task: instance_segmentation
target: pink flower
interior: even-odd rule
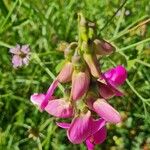
[[[45,98],[41,104],[40,108],[42,109],[40,110],[44,110],[44,109],[48,103],[49,100],[51,99],[54,92],[58,85],[58,81],[56,80],[54,80],[52,84],[50,86],[46,94]]]
[[[108,82],[113,85],[117,87],[118,86],[122,85],[125,81],[127,77],[127,72],[125,68],[122,66],[120,65],[114,68],[110,69],[104,73],[104,75]]]
[[[39,93],[32,94],[30,99],[32,103],[38,106],[41,111],[43,111],[47,105],[50,99],[51,101],[54,97],[53,98],[53,94],[55,90],[58,85],[58,81],[56,80],[54,80],[52,84],[50,86],[46,94],[41,93],[37,94]]]
[[[89,150],[94,150],[95,145],[103,143],[106,139],[107,135],[107,131],[105,126],[104,126],[99,130],[97,131],[99,132],[97,132],[86,139],[86,145],[88,149]]]
[[[33,104],[38,106],[39,107],[45,98],[45,94],[41,93],[40,94],[38,93],[33,93],[35,94],[31,95],[30,99]]]
[[[12,61],[14,69],[15,68],[16,68],[20,67],[24,65],[28,65],[29,61],[29,57],[30,55],[29,54],[30,50],[29,45],[23,45],[21,46],[17,44],[16,47],[12,48],[10,48],[10,53],[14,54],[13,55]]]
[[[73,70],[73,66],[71,62],[67,62],[62,69],[58,75],[57,78],[59,82],[64,83],[71,81]]]
[[[93,105],[94,111],[101,117],[106,121],[112,123],[116,124],[120,122],[121,122],[121,117],[118,111],[117,111],[103,99],[96,99],[98,100],[94,102]]]
[[[89,87],[90,79],[88,70],[84,71],[86,72],[78,72],[74,71],[72,78],[72,87],[71,92],[72,98],[73,100],[77,100],[83,96],[88,89]]]
[[[48,101],[50,102],[46,105],[45,110],[47,112],[52,115],[56,117],[63,118],[68,118],[73,116],[74,112],[73,113],[73,108],[70,102],[66,102],[68,101],[64,98],[60,98],[62,99],[55,99],[51,101]]]
[[[86,111],[88,112],[84,114],[81,114],[73,119],[71,123],[72,124],[66,123],[57,123],[57,124],[59,127],[67,129],[67,134],[68,138],[71,142],[75,144],[79,144],[83,142],[88,138],[95,134],[97,132],[105,125],[105,121],[103,119],[93,120],[91,116],[91,112],[90,111]]]
[[[118,96],[122,96],[124,94],[117,88],[124,83],[127,77],[127,72],[125,68],[122,66],[120,65],[114,68],[110,69],[103,74],[103,78],[104,78],[107,84],[108,85],[105,85],[101,84],[101,88],[103,88],[99,90],[101,90],[100,93],[102,97],[107,99],[107,97],[111,97],[114,95]],[[106,95],[106,93],[107,91],[109,95],[109,96]],[[110,93],[113,92],[112,94]],[[106,90],[108,89],[108,91]]]

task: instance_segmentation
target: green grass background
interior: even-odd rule
[[[44,92],[48,87],[57,73],[61,66],[57,65],[63,61],[63,54],[55,50],[60,41],[72,42],[77,40],[77,12],[82,11],[89,20],[96,22],[97,26],[97,36],[109,40],[117,46],[117,52],[111,56],[103,58],[101,61],[102,71],[117,64],[122,64],[128,69],[128,79],[126,83],[123,87],[125,95],[123,98],[113,98],[110,102],[121,114],[123,118],[123,122],[117,126],[113,125],[108,125],[108,135],[107,139],[103,144],[96,147],[96,150],[150,150],[150,26],[149,22],[150,14],[150,0],[127,0],[125,5],[119,11],[116,15],[114,15],[124,1],[118,0],[66,0],[0,0],[0,150],[85,150],[85,144],[77,145],[71,144],[67,139],[65,131],[57,127],[55,124],[56,119],[46,113],[40,113],[30,102],[30,95],[35,92]],[[33,54],[29,66],[17,70],[13,69],[11,62],[11,55],[8,48],[17,44],[29,44]],[[57,95],[62,95],[61,90],[57,89]],[[146,20],[144,25],[139,24]]]

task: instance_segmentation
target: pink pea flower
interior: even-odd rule
[[[51,101],[48,101],[50,102],[46,105],[45,110],[47,112],[52,115],[56,117],[63,118],[68,118],[73,116],[74,112],[73,113],[73,108],[70,102],[65,99],[66,98],[62,98],[60,99],[55,99]]]
[[[100,144],[102,144],[106,139],[107,135],[107,131],[105,126],[103,127],[99,130],[99,131],[92,135],[88,138],[86,140],[86,145],[88,149],[89,150],[94,150],[95,145]]]
[[[29,63],[30,53],[29,55],[30,50],[29,45],[23,45],[21,46],[17,44],[16,47],[10,48],[10,53],[14,54],[13,55],[12,59],[12,63],[14,68],[22,67],[24,65],[28,65]]]
[[[117,96],[121,96],[124,94],[117,88],[124,83],[127,77],[127,72],[125,68],[122,66],[120,65],[114,68],[110,69],[103,74],[103,78],[104,78],[107,84],[106,85],[102,84],[100,84],[100,95],[104,98],[109,99],[107,98],[111,97],[115,95]],[[107,95],[108,93],[108,97]]]
[[[77,100],[83,96],[88,89],[89,88],[90,78],[88,70],[84,71],[86,72],[78,72],[74,71],[72,78],[72,87],[71,92],[72,98],[73,100]]]
[[[102,144],[106,139],[107,135],[107,131],[105,125],[105,121],[103,119],[99,119],[99,129],[97,130],[98,131],[86,138],[87,139],[83,142],[85,142],[88,150],[94,150],[95,145],[100,144]],[[68,130],[70,127],[70,123],[58,122],[57,121],[57,125],[60,127]]]
[[[57,78],[59,82],[64,83],[71,81],[73,70],[73,66],[71,62],[67,62],[67,64],[66,62],[64,66],[58,75]]]
[[[57,123],[57,124],[59,127],[67,129],[67,134],[68,138],[71,142],[75,144],[79,144],[83,142],[90,137],[100,130],[105,124],[105,120],[101,119],[96,120],[92,119],[91,114],[90,110],[89,112],[88,110],[87,113],[83,114],[81,114],[73,119],[71,123],[72,124],[66,123]]]
[[[121,122],[121,117],[118,111],[117,111],[109,104],[103,99],[97,99],[93,104],[94,111],[101,117],[106,121],[111,123],[116,124],[120,122]]]
[[[123,66],[119,65],[117,67],[110,69],[104,73],[105,78],[107,79],[109,83],[117,87],[118,86],[122,85],[125,81],[127,77],[127,72],[125,68]]]
[[[54,80],[52,84],[50,86],[46,94],[42,93],[36,93],[30,96],[32,97],[30,99],[33,104],[37,105],[40,110],[43,111],[47,105],[50,99],[51,101],[54,97],[53,98],[53,94],[58,85],[58,80]]]

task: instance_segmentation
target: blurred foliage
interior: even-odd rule
[[[123,7],[119,9],[123,1],[117,0],[112,1],[108,0],[87,0],[83,1],[77,0],[6,0],[0,0],[0,84],[0,150],[20,150],[30,149],[35,150],[39,149],[50,150],[86,150],[84,144],[78,145],[74,145],[69,142],[67,138],[64,130],[60,129],[55,125],[56,119],[45,113],[40,113],[30,102],[30,95],[35,92],[44,92],[52,81],[51,72],[55,75],[60,66],[55,66],[62,62],[63,56],[61,52],[56,51],[57,45],[62,41],[70,42],[77,40],[77,12],[82,11],[89,20],[96,22],[97,26],[97,36],[108,40],[114,43],[118,51],[114,54],[101,60],[102,71],[117,64],[122,64],[128,68],[128,79],[123,88],[126,95],[122,98],[115,98],[109,101],[121,114],[123,118],[123,122],[116,126],[112,125],[108,125],[108,138],[102,145],[98,145],[96,149],[111,150],[150,150],[150,60],[150,15],[150,0],[139,1],[127,0]],[[11,60],[11,56],[9,52],[9,45],[16,45],[16,43],[24,44],[29,43],[32,52],[38,54],[39,61],[32,59],[29,66],[16,70],[12,68]],[[57,94],[61,94],[58,89]]]

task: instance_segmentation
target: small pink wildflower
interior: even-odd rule
[[[12,63],[14,68],[22,67],[24,65],[28,65],[29,63],[30,53],[29,55],[30,50],[29,45],[23,45],[21,46],[17,44],[16,47],[10,48],[10,53],[14,54],[13,55],[12,59]]]

